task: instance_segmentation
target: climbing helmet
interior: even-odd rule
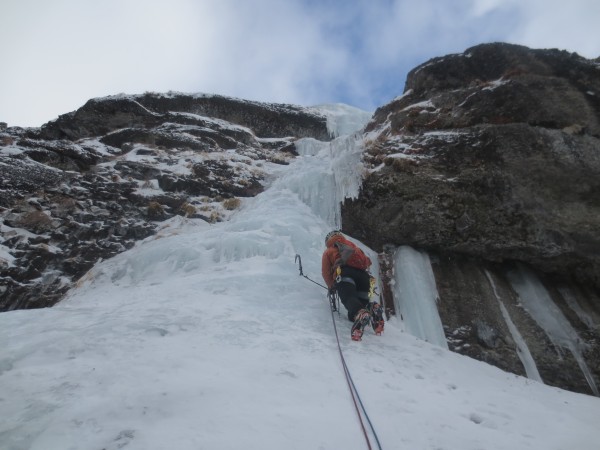
[[[327,242],[330,238],[334,236],[339,235],[341,236],[343,234],[338,230],[333,230],[328,233],[325,238],[325,243],[327,243]]]

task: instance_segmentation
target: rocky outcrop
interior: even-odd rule
[[[462,253],[496,261],[511,260],[525,261],[545,272],[558,274],[600,286],[600,202],[600,160],[598,139],[590,135],[573,136],[561,131],[515,123],[502,125],[478,125],[465,129],[447,130],[403,137],[404,151],[384,156],[384,166],[365,181],[361,200],[347,206],[344,218],[346,226],[357,223],[369,230],[369,238],[376,247],[385,243],[408,244],[423,248]]]
[[[530,266],[570,317],[581,338],[588,344],[586,358],[600,386],[599,322],[589,326],[574,317],[561,292],[579,292],[576,302],[589,304],[588,317],[600,317],[600,148],[600,65],[571,53],[555,50],[533,50],[509,44],[486,44],[469,49],[463,53],[434,59],[414,69],[408,76],[404,95],[377,110],[367,128],[365,162],[369,169],[359,198],[345,203],[342,213],[344,230],[378,250],[406,244],[430,252],[440,293],[439,310],[452,348],[519,374],[525,371],[515,352],[515,345],[499,312],[498,301],[482,268],[486,267],[499,286],[508,286],[507,275],[516,262]],[[499,289],[531,340],[543,379],[551,384],[589,393],[590,389],[572,357],[556,351],[538,324],[519,309],[520,301],[515,289]]]
[[[286,164],[295,154],[293,141],[300,136],[329,139],[326,118],[310,110],[288,105],[264,104],[216,96],[198,96],[179,94],[147,94],[140,96],[119,96],[90,100],[81,108],[37,129],[0,128],[0,311],[50,306],[59,301],[70,287],[97,262],[130,248],[138,241],[154,234],[160,223],[178,216],[201,219],[211,222],[225,220],[240,203],[240,198],[253,196],[263,191],[265,164]]]
[[[78,110],[61,116],[56,120],[43,126],[39,136],[44,139],[68,139],[75,140],[87,137],[103,135],[124,128],[144,129],[151,128],[163,123],[173,122],[182,124],[201,126],[205,124],[202,117],[218,119],[251,129],[256,136],[264,138],[285,137],[311,137],[322,140],[330,140],[325,117],[314,114],[301,107],[290,105],[261,103],[214,95],[190,95],[178,93],[161,94],[148,93],[141,95],[124,95],[90,100]]]
[[[563,130],[570,134],[587,134],[600,137],[600,96],[599,63],[565,51],[551,50],[534,50],[520,46],[504,44],[486,44],[468,49],[462,54],[435,58],[414,69],[408,74],[404,95],[377,110],[369,129],[373,130],[389,119],[392,133],[402,131],[420,131],[461,128],[482,124],[500,125],[510,123],[525,123],[531,126]]]
[[[449,348],[454,351],[494,365],[506,371],[529,377],[557,387],[597,396],[600,385],[600,298],[595,290],[583,285],[571,283],[527,268],[516,262],[494,263],[458,254],[439,254],[431,252],[431,260],[439,296],[438,306]],[[534,300],[544,302],[543,311],[536,311],[529,303],[525,295],[537,296]],[[532,292],[524,292],[518,284],[524,276],[531,282],[526,287]],[[552,320],[556,328],[548,327],[544,320]]]
[[[404,95],[377,111],[368,127],[366,161],[373,170],[365,181],[361,198],[346,205],[343,222],[348,229],[380,248],[385,243],[402,244],[481,257],[493,261],[522,260],[545,272],[558,274],[600,286],[600,66],[576,55],[550,50],[533,50],[506,44],[490,44],[471,48],[463,54],[437,58],[415,69],[409,74]]]

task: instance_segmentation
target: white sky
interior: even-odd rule
[[[88,99],[112,94],[174,91],[214,93],[261,101],[293,103],[304,105],[339,102],[372,111],[403,92],[407,71],[433,57],[460,52],[478,43],[500,41],[526,45],[533,48],[561,48],[592,59],[600,56],[600,1],[588,0],[222,0],[0,0],[0,49],[3,56],[0,71],[0,120],[18,126],[38,126],[83,105]]]

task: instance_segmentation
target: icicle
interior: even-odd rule
[[[364,146],[362,136],[358,134],[353,134],[333,140],[330,145],[331,166],[335,188],[336,221],[335,225],[341,229],[341,206],[346,198],[354,199],[358,197],[362,183],[362,178],[364,167],[362,163],[362,154]]]
[[[309,206],[314,213],[325,221],[330,227],[341,228],[341,205],[346,198],[357,198],[362,182],[363,166],[361,159],[364,146],[362,130],[371,117],[371,113],[344,104],[329,104],[312,107],[315,111],[327,117],[327,124],[330,135],[337,138],[329,142],[323,142],[310,138],[298,139],[295,143],[298,154],[312,160],[297,163],[296,174],[286,178],[286,187],[298,195],[303,202]]]
[[[407,332],[417,337],[444,348],[448,348],[442,324],[437,308],[438,294],[435,280],[429,257],[426,252],[420,252],[408,246],[401,246],[394,255],[394,298],[396,302],[397,311],[401,311]]]
[[[362,180],[363,166],[361,160],[363,145],[362,135],[354,134],[338,138],[330,142],[322,142],[307,138],[296,141],[296,147],[299,154],[306,157],[294,163],[297,167],[294,173],[285,178],[286,187],[298,195],[303,202],[310,207],[313,212],[333,228],[341,228],[341,205],[345,198],[354,198],[358,196]]]
[[[500,309],[506,324],[517,347],[517,353],[525,369],[527,377],[529,378],[543,383],[535,362],[527,345],[525,340],[520,333],[510,317],[509,313],[499,295],[497,291],[496,286],[490,273],[486,269],[485,271],[486,277],[488,278],[494,294],[499,304]]]

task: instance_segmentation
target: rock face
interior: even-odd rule
[[[258,103],[215,95],[189,95],[177,93],[161,94],[146,93],[138,96],[118,96],[91,100],[78,110],[61,116],[56,120],[43,126],[39,137],[46,139],[56,139],[67,138],[73,140],[94,136],[104,135],[112,131],[125,128],[152,128],[163,123],[172,121],[176,123],[202,126],[202,122],[197,116],[219,119],[250,129],[260,138],[303,137],[311,137],[322,140],[330,139],[326,124],[325,118],[308,112],[306,108],[290,105]]]
[[[462,253],[498,261],[509,260],[525,261],[544,271],[568,276],[600,286],[600,101],[600,66],[577,56],[550,50],[534,50],[503,44],[491,44],[468,49],[464,54],[435,59],[413,70],[407,79],[405,95],[377,111],[368,129],[372,134],[366,158],[372,166],[385,165],[365,180],[362,200],[346,209],[345,224],[358,222],[370,229],[369,238],[377,247],[386,243],[409,244],[421,247]]]
[[[139,96],[119,96],[90,100],[81,108],[45,125],[40,130],[0,127],[0,311],[50,306],[59,301],[69,288],[99,260],[110,257],[133,246],[136,241],[154,234],[162,222],[179,216],[205,219],[210,222],[224,220],[240,203],[240,198],[256,195],[263,190],[265,164],[286,164],[295,154],[293,141],[300,136],[329,140],[326,118],[313,111],[290,105],[264,104],[216,96],[172,94],[146,94]]]
[[[566,381],[575,370],[564,370],[566,354],[548,341],[538,323],[520,312],[521,299],[507,281],[516,260],[536,270],[549,292],[561,305],[588,346],[586,356],[598,386],[600,382],[599,342],[600,292],[600,63],[558,50],[533,50],[508,44],[487,44],[468,49],[465,53],[433,59],[409,72],[404,95],[377,110],[367,129],[365,162],[369,169],[359,198],[345,203],[342,214],[345,231],[380,251],[386,246],[409,245],[430,252],[440,295],[439,309],[449,338],[465,335],[450,347],[519,374],[524,372],[488,278],[496,279],[500,297],[506,300],[529,336],[539,337],[532,346],[545,382],[589,393],[590,388],[580,372]],[[565,300],[566,292],[577,292],[577,304],[585,304],[587,317],[596,317],[595,326],[575,318]],[[569,367],[577,366],[570,355]]]

